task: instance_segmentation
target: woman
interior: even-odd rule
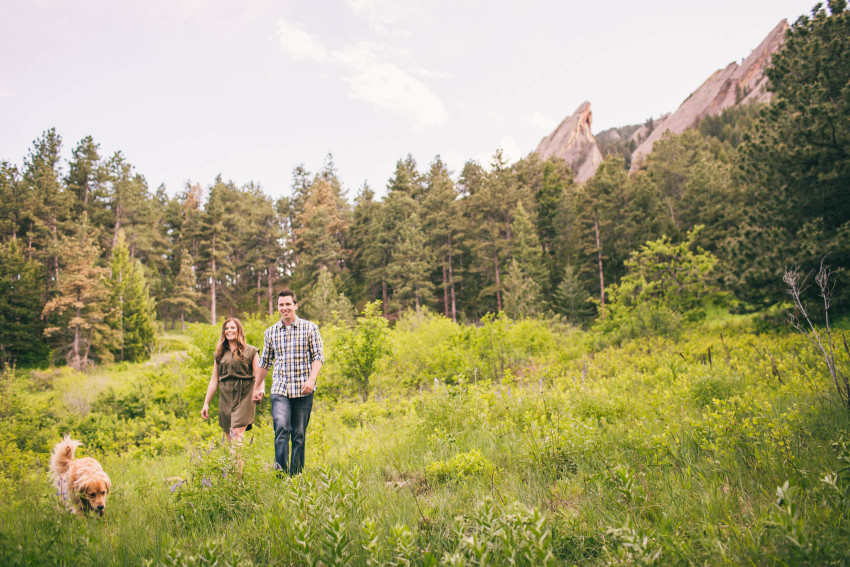
[[[264,382],[259,377],[259,357],[257,348],[247,344],[241,322],[235,318],[229,318],[223,324],[220,339],[215,350],[214,357],[215,362],[201,413],[203,419],[209,419],[209,404],[217,389],[219,389],[219,423],[223,430],[226,441],[240,441],[245,431],[251,427],[255,416],[255,404],[253,399],[255,392],[264,392]]]

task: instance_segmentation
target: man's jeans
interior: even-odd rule
[[[271,394],[271,407],[275,436],[274,444],[276,465],[282,471],[291,475],[299,474],[303,468],[305,460],[305,438],[313,401],[313,393],[306,396],[297,398],[291,398],[278,394]],[[290,437],[292,444],[291,462],[289,462],[289,447]]]

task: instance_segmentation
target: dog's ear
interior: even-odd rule
[[[106,479],[106,491],[107,493],[111,492],[112,487],[111,482],[111,481],[108,476],[104,475],[106,476],[105,481]]]
[[[78,492],[86,492],[89,485],[85,481],[83,477],[79,477],[81,478],[76,479],[73,485],[73,489]]]

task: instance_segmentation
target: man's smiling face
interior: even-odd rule
[[[278,311],[283,322],[287,325],[291,324],[294,320],[296,316],[297,305],[294,301],[292,296],[283,296],[278,298]]]

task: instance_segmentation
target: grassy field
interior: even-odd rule
[[[359,400],[334,366],[332,327],[324,331],[329,354],[308,432],[307,467],[301,478],[280,480],[273,471],[272,430],[266,401],[241,453],[243,469],[240,475],[215,423],[203,422],[198,415],[209,374],[209,354],[218,329],[196,324],[190,337],[167,336],[150,363],[100,368],[86,375],[63,370],[5,372],[0,383],[0,483],[7,496],[0,504],[0,565],[290,565],[585,565],[847,564],[850,554],[850,415],[837,400],[831,379],[816,351],[797,334],[761,331],[748,319],[716,314],[711,320],[670,333],[612,344],[606,337],[551,321],[486,320],[483,325],[462,327],[435,316],[403,319],[390,331],[391,351],[380,363],[368,403]],[[66,432],[86,443],[79,453],[100,458],[114,485],[105,519],[72,517],[62,509],[47,479],[48,450]],[[265,320],[246,321],[249,342],[257,345]]]

